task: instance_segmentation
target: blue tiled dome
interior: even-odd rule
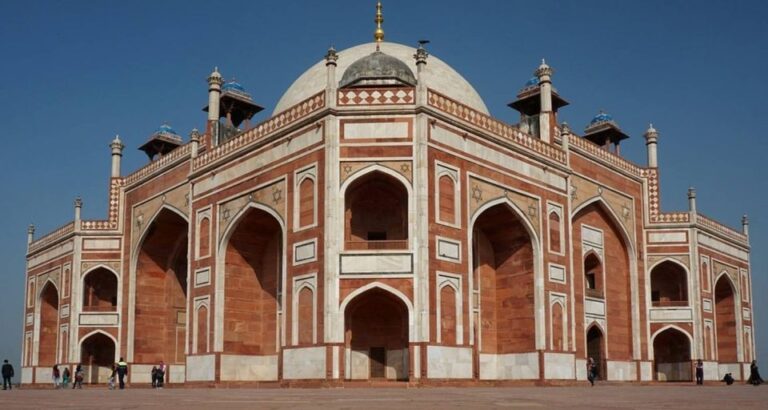
[[[539,85],[540,80],[539,79],[538,77],[532,77],[525,83],[524,88],[527,88]]]
[[[155,132],[157,134],[162,134],[178,136],[176,132],[172,127],[167,124],[164,124],[158,128]]]
[[[613,121],[613,117],[605,112],[601,112],[595,116],[590,122],[590,126],[591,125],[603,122]]]
[[[239,83],[233,80],[228,82],[227,82],[222,86],[222,90],[227,91],[232,91],[247,94],[247,93],[243,86]]]

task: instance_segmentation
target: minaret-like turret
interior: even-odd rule
[[[78,230],[80,225],[83,202],[80,196],[79,196],[75,198],[74,203],[74,222],[75,230]]]
[[[336,92],[338,84],[336,80],[336,71],[338,56],[338,54],[333,46],[331,46],[324,57],[326,62],[326,99],[331,107],[336,105]]]
[[[540,139],[546,142],[552,141],[550,137],[552,109],[552,92],[551,75],[553,74],[553,70],[547,65],[544,59],[542,59],[542,63],[535,72],[535,74],[539,79],[540,95],[540,114],[539,119]]]
[[[208,112],[208,121],[206,134],[210,136],[211,140],[210,142],[215,144],[218,140],[219,127],[218,121],[220,117],[220,108],[219,103],[221,92],[221,87],[223,83],[223,79],[217,68],[219,67],[215,67],[213,72],[208,76],[208,90],[209,98],[208,105],[206,108]]]
[[[426,97],[427,91],[426,78],[424,69],[427,64],[428,53],[424,47],[430,41],[424,40],[419,40],[419,46],[414,56],[417,68],[417,96],[416,94],[417,103],[421,105],[426,105]]]
[[[746,214],[744,214],[741,220],[742,224],[742,231],[745,236],[749,236],[749,224],[748,215]]]
[[[199,152],[199,146],[201,138],[199,131],[195,128],[192,128],[194,129],[190,132],[191,152],[191,156],[192,158],[196,158],[198,156]]]
[[[27,239],[28,251],[29,249],[29,245],[34,241],[35,225],[31,223],[28,227],[27,232]]]
[[[646,140],[648,159],[648,168],[658,168],[657,153],[658,132],[651,123],[648,128],[645,133],[644,136]]]
[[[689,211],[693,214],[695,215],[697,212],[696,196],[696,192],[694,187],[689,187],[688,192]]]
[[[121,159],[123,150],[125,146],[121,141],[118,134],[110,144],[112,161],[111,162],[111,178],[119,178],[121,173]]]

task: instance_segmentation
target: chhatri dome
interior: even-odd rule
[[[407,78],[415,83],[413,75],[417,70],[415,58],[416,48],[396,43],[386,42],[379,43],[380,53],[376,53],[376,42],[371,42],[352,47],[338,52],[336,80],[340,87],[348,85],[345,81],[364,73],[371,73],[376,64],[384,63],[381,69],[401,71],[408,67],[410,74],[404,74],[402,80]],[[430,55],[423,71],[429,88],[443,94],[485,114],[490,114],[484,102],[473,86],[456,71],[440,59]],[[321,59],[297,78],[282,96],[273,111],[274,115],[310,97],[325,88],[327,72],[325,59]],[[369,71],[360,71],[366,67]]]

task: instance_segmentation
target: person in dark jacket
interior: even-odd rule
[[[756,360],[751,361],[750,369],[750,373],[748,381],[748,383],[756,386],[761,384],[764,382],[760,375]]]
[[[119,382],[119,387],[121,390],[125,388],[124,378],[128,373],[128,364],[124,361],[125,360],[121,357],[117,365],[117,371]]]
[[[702,360],[698,359],[695,366],[696,384],[699,385],[703,385],[704,373],[704,365]]]
[[[2,368],[3,386],[3,390],[9,389],[8,390],[12,389],[12,382],[11,380],[14,376],[14,371],[13,366],[9,363],[7,359],[5,359]]]

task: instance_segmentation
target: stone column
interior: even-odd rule
[[[336,71],[338,55],[334,47],[330,47],[325,56],[327,70],[326,71],[326,104],[328,107],[335,108],[337,100],[337,88],[338,84],[336,80]]]

